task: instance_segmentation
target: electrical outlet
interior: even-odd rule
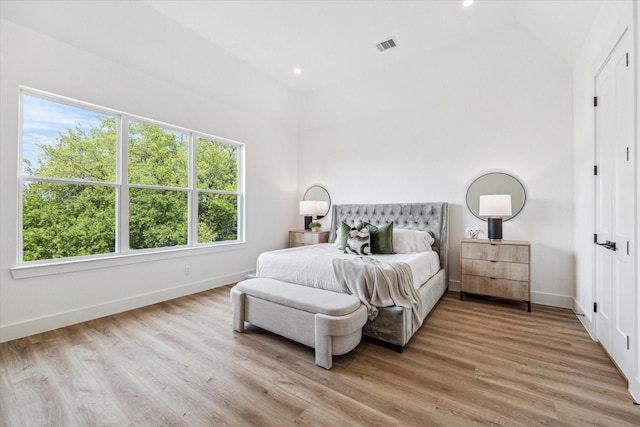
[[[190,268],[189,266],[185,266],[185,268],[184,272],[185,276],[189,276],[190,274]]]

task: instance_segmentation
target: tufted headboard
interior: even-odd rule
[[[331,242],[335,241],[337,228],[344,222],[353,226],[365,221],[378,225],[394,221],[394,228],[412,229],[430,232],[435,240],[432,248],[439,254],[441,267],[448,271],[448,238],[447,233],[448,211],[448,203],[444,202],[426,203],[392,204],[355,204],[333,205],[332,210],[330,237]]]

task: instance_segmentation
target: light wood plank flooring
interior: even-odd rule
[[[321,426],[466,426],[471,425],[640,426],[640,407],[633,405],[624,380],[599,345],[593,342],[570,310],[535,305],[529,314],[522,304],[468,298],[463,303],[455,292],[447,293],[401,355],[378,343],[363,341],[351,354],[334,357],[334,369],[327,371],[314,365],[314,350],[250,326],[244,334],[232,332],[229,286],[34,336],[0,344],[0,424],[4,426],[141,426],[298,425]]]

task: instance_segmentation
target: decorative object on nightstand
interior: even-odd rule
[[[464,300],[465,293],[475,294],[507,299],[523,301],[527,303],[528,311],[531,312],[530,283],[530,243],[525,241],[502,241],[498,242],[487,240],[462,240],[461,245],[461,284],[460,299]]]
[[[309,228],[310,228],[312,232],[318,232],[321,230],[322,224],[318,222],[314,221],[309,224]]]
[[[328,243],[329,235],[329,231],[323,231],[313,232],[309,230],[293,230],[289,232],[289,247],[294,247],[310,245],[322,243]]]
[[[493,241],[502,240],[502,217],[512,215],[511,195],[507,194],[494,194],[490,195],[481,195],[479,198],[479,215],[488,217],[488,238]]]
[[[483,230],[478,227],[468,227],[464,230],[467,234],[469,239],[479,239],[479,235],[483,233]]]

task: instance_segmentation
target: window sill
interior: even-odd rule
[[[211,253],[226,252],[234,250],[244,250],[246,247],[246,242],[232,242],[206,246],[190,247],[166,249],[150,252],[135,252],[126,254],[108,255],[81,259],[65,260],[43,264],[28,264],[17,266],[11,269],[11,274],[15,280],[23,279],[97,269],[149,262]]]

